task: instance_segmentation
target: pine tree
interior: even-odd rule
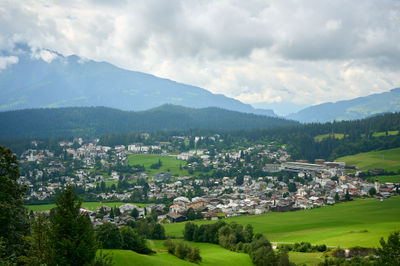
[[[52,256],[48,264],[51,265],[84,265],[93,262],[95,258],[97,247],[97,245],[94,234],[94,229],[88,216],[80,213],[81,201],[74,192],[72,186],[68,186],[61,195],[57,197],[55,212],[51,219],[51,227],[50,240],[52,252]]]
[[[17,159],[10,149],[0,146],[0,234],[4,247],[4,258],[13,255],[19,256],[19,255],[23,254],[23,244],[24,246],[23,236],[28,234],[29,228],[29,223],[24,205],[24,195],[26,190],[25,186],[20,185],[17,181],[20,176],[20,173]]]

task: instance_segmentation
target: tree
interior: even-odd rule
[[[96,238],[98,242],[102,245],[102,248],[109,249],[118,249],[122,248],[122,240],[121,235],[119,229],[115,224],[109,223],[105,223],[101,225],[96,229]]]
[[[112,207],[109,214],[109,218],[112,219],[116,218],[115,217],[114,214],[114,210]]]
[[[121,226],[120,231],[122,239],[122,248],[132,250],[139,253],[147,254],[151,253],[151,250],[147,248],[146,244],[145,239],[138,234],[135,230],[128,226]]]
[[[335,197],[335,202],[339,202],[340,200],[338,192],[336,192]]]
[[[30,264],[43,264],[50,260],[51,253],[50,250],[49,233],[50,235],[50,224],[49,220],[43,215],[38,215],[37,217],[32,219],[31,226],[31,235],[28,239],[30,242],[30,248],[28,252],[29,260]]]
[[[193,208],[189,208],[186,215],[188,220],[191,221],[196,219],[196,215],[194,210]]]
[[[380,243],[382,247],[378,249],[377,254],[379,256],[378,261],[378,265],[400,265],[400,243],[399,232],[394,232],[394,233],[389,234],[387,242],[382,238],[381,237]]]
[[[137,219],[139,215],[139,213],[137,209],[135,207],[131,212],[130,216],[131,215],[134,219]]]
[[[350,201],[351,199],[351,197],[348,190],[347,189],[345,196],[345,201]]]
[[[94,261],[97,249],[97,244],[95,238],[93,226],[87,214],[80,214],[81,201],[74,192],[72,186],[67,186],[65,190],[57,197],[55,211],[54,215],[50,218],[51,226],[51,231],[49,237],[49,239],[52,257],[48,263],[50,265],[85,265]]]
[[[201,261],[202,259],[200,255],[200,249],[198,247],[194,247],[194,249],[193,247],[188,255],[189,261],[192,262],[197,263]]]
[[[25,186],[19,184],[17,181],[20,176],[20,173],[17,159],[10,149],[0,146],[0,235],[2,238],[2,242],[5,247],[3,257],[8,257],[12,255],[18,256],[23,254],[23,244],[24,246],[23,236],[28,234],[29,230],[29,222],[26,215],[26,210],[24,206],[24,195],[26,190]]]
[[[260,234],[256,234],[251,244],[250,245],[250,252],[249,254],[252,261],[256,266],[263,265],[267,266],[271,265],[277,265],[278,261],[278,259],[276,255],[275,255],[270,242],[264,236]]]
[[[165,235],[165,231],[164,227],[160,224],[159,223],[155,223],[152,229],[151,236],[152,239],[156,239],[161,240],[166,238]]]
[[[245,242],[249,243],[252,242],[253,236],[253,229],[252,225],[248,224],[247,224],[244,230],[244,236]]]
[[[194,236],[195,232],[198,228],[199,227],[195,224],[190,222],[188,222],[185,224],[184,235],[184,239],[188,241],[192,241],[194,240]]]
[[[369,192],[370,196],[374,196],[376,193],[376,189],[373,187],[372,186],[369,190]]]

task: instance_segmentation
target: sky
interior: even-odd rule
[[[86,1],[32,0],[16,1],[0,0],[0,51],[12,51],[17,43],[25,43],[30,46],[35,57],[51,61],[53,55],[45,50],[55,51],[66,56],[74,54],[92,60],[109,62],[119,67],[148,73],[204,88],[214,93],[220,93],[258,107],[274,107],[281,114],[291,112],[306,106],[348,99],[386,91],[400,86],[400,1],[378,0],[327,1],[321,0],[278,0],[266,1],[221,0],[215,1],[191,0],[134,0],[96,0]],[[0,55],[0,70],[18,62],[18,57]]]

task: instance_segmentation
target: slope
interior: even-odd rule
[[[302,122],[324,122],[336,120],[347,120],[360,119],[380,113],[393,112],[400,111],[400,88],[397,88],[390,91],[378,94],[373,94],[365,97],[361,97],[349,100],[332,103],[325,103],[318,105],[309,107],[287,116],[287,118],[296,120]]]
[[[249,105],[220,94],[214,94],[204,89],[143,73],[122,69],[105,62],[97,62],[90,60],[86,60],[74,55],[66,57],[51,51],[45,50],[40,51],[51,55],[54,59],[49,62],[33,57],[28,47],[21,46],[17,53],[8,55],[18,57],[18,63],[10,65],[0,72],[0,111],[31,108],[85,106],[103,106],[125,110],[142,111],[168,103],[196,108],[201,108],[213,106],[236,111],[266,115],[275,116],[272,110],[256,109]]]
[[[110,133],[119,133],[135,131],[185,130],[192,129],[211,129],[218,130],[264,128],[269,128],[288,125],[294,125],[298,122],[277,118],[231,111],[213,107],[198,109],[169,105],[166,105],[146,111],[137,112],[129,111],[124,111],[102,107],[80,107],[58,108],[34,109],[0,112],[0,137],[5,138],[58,137],[73,136],[92,137],[99,136]]]

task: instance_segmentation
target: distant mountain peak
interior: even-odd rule
[[[271,116],[276,116],[272,110],[254,108],[250,105],[220,94],[214,94],[204,89],[143,73],[119,68],[106,62],[99,62],[83,59],[75,55],[71,55],[66,57],[53,51],[44,49],[33,51],[28,47],[21,44],[14,49],[20,60],[16,63],[8,65],[6,69],[0,70],[0,111],[30,108],[80,106],[102,106],[135,111],[145,110],[165,104],[171,104],[197,108],[209,107],[213,106],[236,111]]]

